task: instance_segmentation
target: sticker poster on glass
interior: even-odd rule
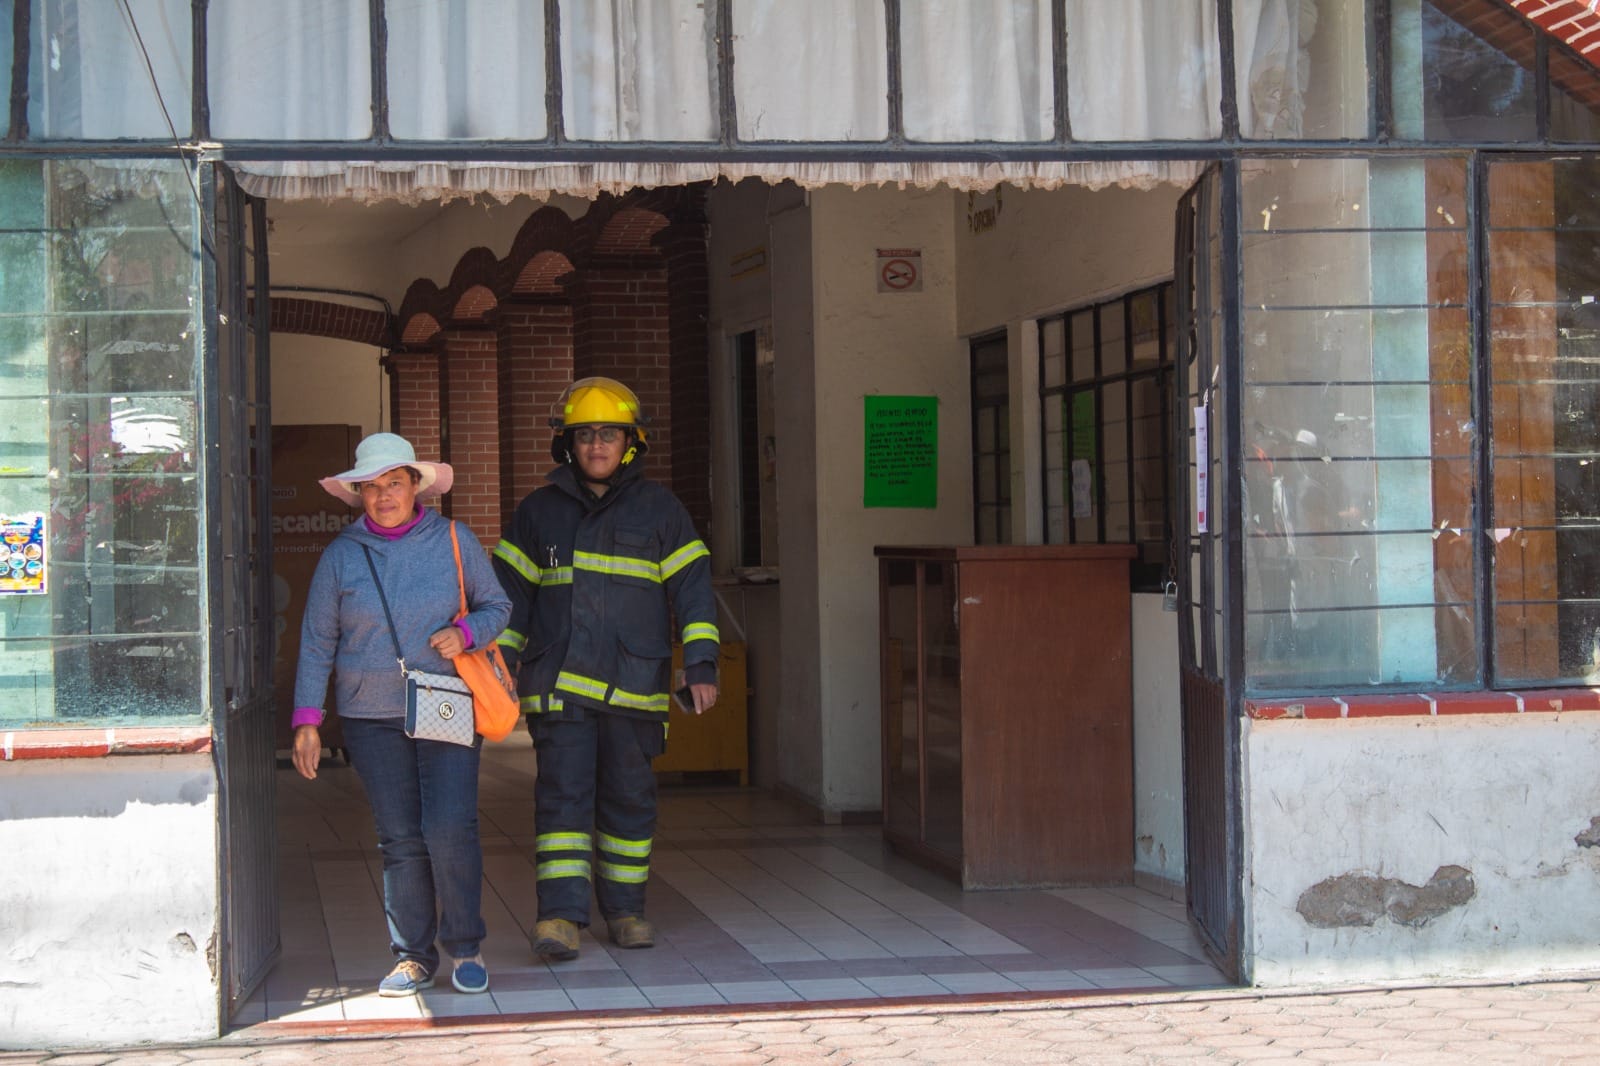
[[[0,594],[42,594],[46,592],[47,561],[46,555],[45,517],[41,512],[18,515],[0,515]]]

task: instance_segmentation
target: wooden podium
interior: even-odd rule
[[[1137,549],[1123,544],[1067,546],[879,547],[884,833],[895,848],[958,876],[964,888],[1039,887],[1131,881],[1133,861],[1131,606],[1128,567]]]

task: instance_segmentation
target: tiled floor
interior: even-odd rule
[[[1224,985],[1187,923],[1183,905],[1134,888],[962,893],[952,881],[895,857],[883,845],[878,827],[819,826],[797,806],[752,789],[663,786],[650,889],[650,915],[659,933],[654,950],[623,952],[585,932],[580,958],[550,967],[533,959],[525,937],[535,918],[531,801],[534,757],[525,733],[484,751],[480,805],[486,879],[483,907],[489,935],[482,950],[492,978],[489,995],[457,995],[445,981],[416,999],[381,999],[374,989],[391,964],[379,890],[381,866],[361,785],[353,771],[334,759],[313,782],[278,771],[282,959],[234,1019],[237,1026],[642,1009],[1133,988],[1200,988]]]

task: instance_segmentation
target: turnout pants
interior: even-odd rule
[[[650,762],[665,749],[663,723],[585,709],[581,719],[531,717],[530,728],[538,755],[535,794],[538,920],[562,918],[584,926],[589,925],[591,885],[603,919],[643,914],[656,814],[656,780]]]

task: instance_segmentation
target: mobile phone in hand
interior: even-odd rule
[[[687,684],[683,684],[672,692],[673,698],[681,710],[687,713],[695,713],[695,709],[693,693]]]

